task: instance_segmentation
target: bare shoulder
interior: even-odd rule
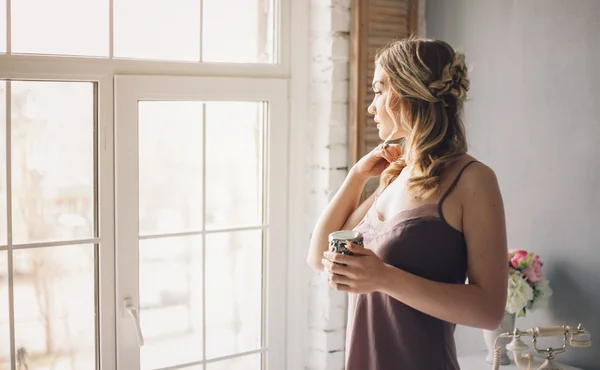
[[[444,217],[451,226],[463,232],[468,231],[473,224],[467,221],[475,220],[482,215],[490,217],[490,209],[494,212],[503,208],[495,173],[491,168],[470,155],[462,155],[447,164],[441,175],[442,186],[440,190]]]
[[[455,190],[457,194],[457,200],[462,205],[463,227],[468,230],[469,224],[480,224],[486,218],[494,218],[496,223],[500,221],[504,215],[504,206],[499,184],[495,171],[491,167],[480,161],[470,156],[466,155],[459,159],[455,165],[461,168],[465,168]]]
[[[457,189],[461,194],[463,199],[467,201],[467,200],[484,196],[493,196],[499,194],[499,186],[497,177],[495,172],[491,167],[471,156],[465,155],[456,162],[461,167],[467,166],[462,174],[460,182],[457,185]]]

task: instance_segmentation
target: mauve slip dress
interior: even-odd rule
[[[455,324],[438,319],[414,309],[383,293],[375,292],[367,294],[349,294],[346,342],[346,370],[459,370],[454,339]],[[373,205],[364,218],[353,230],[363,233],[365,247],[371,249],[385,263],[424,278],[444,283],[464,284],[467,276],[467,257],[466,244],[463,234],[445,221],[442,211],[442,204],[458,182],[464,170],[475,161],[471,161],[462,168],[438,203],[428,204],[404,211],[386,221],[381,221]]]

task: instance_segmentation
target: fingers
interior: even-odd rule
[[[337,264],[356,266],[358,262],[351,256],[340,253],[326,251],[325,253],[324,251],[324,257],[328,260]],[[351,243],[346,244],[350,246]]]
[[[345,292],[351,292],[352,290],[352,288],[350,286],[342,284],[329,281],[329,285],[334,289],[338,291]]]
[[[353,280],[343,275],[336,274],[332,273],[329,273],[328,277],[328,281],[331,285],[332,283],[335,284],[339,285],[352,286]]]
[[[333,272],[329,270],[325,269],[326,274],[327,276],[327,280],[330,286],[335,289],[341,291],[349,291],[350,287],[352,287],[354,283],[353,278],[349,277],[345,275]]]
[[[378,146],[378,154],[386,160],[391,163],[396,161],[400,158],[401,154],[401,149],[400,145],[396,144],[384,144],[386,145],[382,145]]]
[[[395,145],[390,147],[389,149],[391,152],[392,158],[396,161],[400,158],[402,154],[402,150],[400,146],[401,145]]]
[[[394,162],[398,160],[401,156],[401,148],[399,145],[395,144],[396,145],[390,145],[386,150],[391,160],[390,162]]]
[[[361,269],[354,267],[333,262],[325,258],[321,261],[324,267],[324,272],[326,273],[328,281],[332,282],[331,281],[351,286],[351,283],[358,278],[357,272]]]
[[[392,157],[386,148],[381,151],[381,157],[383,157],[387,162],[392,163],[393,161]]]
[[[363,247],[357,244],[353,243],[347,243],[347,248],[355,255],[360,256],[371,255],[373,252],[369,249]]]
[[[324,271],[327,272],[348,276],[353,276],[355,275],[352,269],[352,268],[347,265],[333,262],[325,258],[321,260],[324,267]]]

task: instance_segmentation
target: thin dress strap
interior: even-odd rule
[[[458,173],[453,181],[441,198],[438,204],[438,212],[441,218],[445,221],[445,218],[443,214],[442,207],[444,202],[458,183],[464,171],[472,164],[478,162],[477,160],[472,160],[465,164],[462,168]]]

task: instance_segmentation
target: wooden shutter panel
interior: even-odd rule
[[[350,135],[349,139],[350,165],[352,165],[381,142],[376,126],[371,115],[366,112],[373,98],[371,87],[374,71],[374,59],[376,52],[393,40],[401,39],[418,33],[418,0],[353,0],[353,25],[351,33],[352,51],[350,66],[350,81],[351,85],[350,98]],[[367,187],[367,195],[377,186],[378,182],[373,179]]]

